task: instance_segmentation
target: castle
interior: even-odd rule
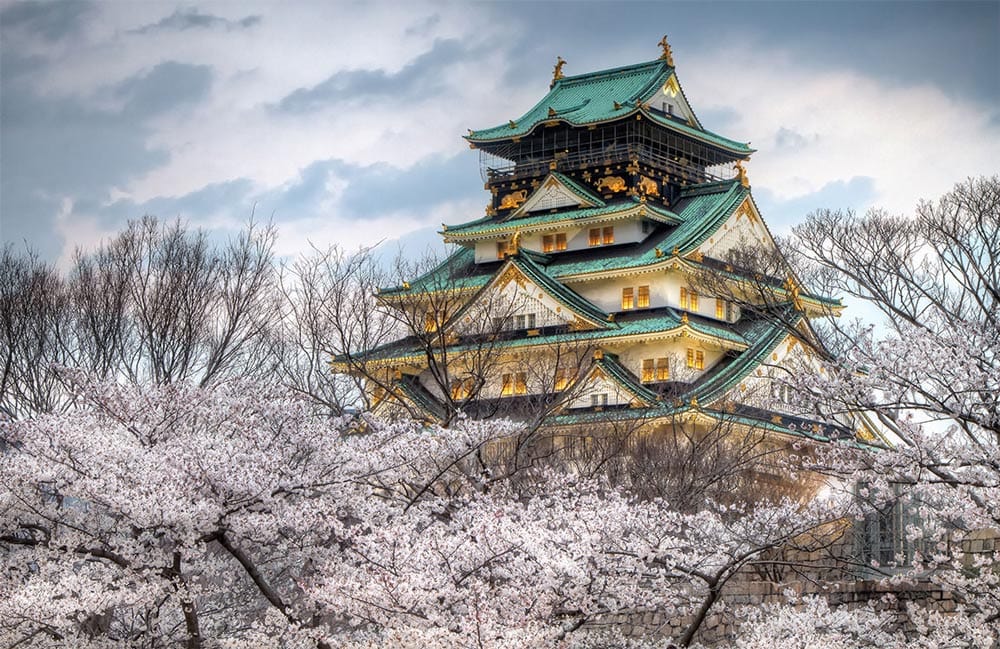
[[[406,323],[407,336],[387,344],[335,358],[335,370],[364,375],[375,411],[407,410],[410,414],[446,424],[456,416],[529,418],[551,430],[635,423],[652,430],[682,419],[695,426],[736,425],[785,438],[826,439],[853,434],[852,428],[797,416],[788,387],[789,363],[814,354],[808,320],[841,311],[839,301],[807,293],[786,263],[782,275],[765,276],[732,263],[733,251],[751,249],[781,260],[780,252],[754,201],[745,165],[754,149],[706,130],[690,105],[677,76],[670,47],[664,37],[661,56],[653,61],[573,76],[563,75],[564,60],[558,59],[549,92],[524,114],[496,127],[468,131],[468,146],[478,150],[489,201],[481,218],[443,226],[440,235],[457,249],[436,267],[397,286],[380,289],[377,299]]]

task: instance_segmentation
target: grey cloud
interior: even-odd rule
[[[375,211],[386,212],[407,209],[421,210],[450,201],[480,197],[485,205],[488,193],[483,192],[477,158],[466,150],[452,157],[434,156],[422,160],[409,169],[402,169],[386,164],[380,164],[351,169],[346,176],[349,182],[340,203],[349,215],[362,215]],[[477,218],[480,214],[472,214],[469,219]]]
[[[443,203],[482,196],[485,206],[486,199],[478,173],[478,165],[475,156],[466,151],[454,157],[431,156],[406,169],[383,163],[361,166],[339,159],[319,160],[305,167],[294,182],[267,192],[255,198],[261,209],[281,211],[275,215],[282,219],[293,219],[317,216],[317,207],[329,200],[328,184],[333,178],[346,184],[336,208],[338,217],[361,220],[371,216],[405,210],[420,212],[426,212]],[[478,215],[469,215],[470,220]]]
[[[802,148],[816,142],[820,139],[818,134],[809,137],[788,128],[780,127],[775,136],[775,143],[777,148],[792,149]]]
[[[334,74],[316,86],[296,90],[282,99],[275,108],[280,112],[301,113],[316,110],[324,106],[352,100],[362,101],[389,96],[411,98],[418,95],[426,96],[441,92],[446,85],[447,69],[449,65],[472,54],[458,40],[436,40],[432,49],[418,56],[395,74],[389,74],[381,69],[343,70]]]
[[[130,33],[145,34],[162,31],[182,31],[192,29],[203,29],[220,28],[228,30],[244,29],[252,27],[260,23],[262,19],[260,15],[250,15],[238,20],[233,20],[209,14],[201,13],[196,9],[182,10],[178,9],[172,14],[163,18],[155,23],[150,24],[134,29]]]
[[[74,99],[53,99],[35,95],[26,77],[0,77],[0,93],[3,118],[3,153],[0,157],[0,208],[3,241],[31,240],[43,256],[55,259],[65,243],[54,238],[54,220],[64,197],[75,201],[74,212],[96,216],[102,226],[113,228],[121,224],[121,214],[102,205],[111,188],[121,185],[169,161],[166,151],[149,148],[147,120],[167,110],[196,101],[207,94],[211,81],[211,68],[167,62],[106,90],[107,94],[125,102],[121,112],[89,108]]]
[[[124,113],[142,119],[168,111],[181,105],[193,103],[207,95],[211,86],[212,72],[210,66],[185,64],[169,61],[157,65],[147,72],[127,79],[119,84],[111,92],[117,98],[126,100]]]
[[[55,41],[78,31],[85,16],[93,10],[93,4],[85,1],[58,1],[56,2],[21,2],[10,5],[0,13],[0,29],[21,29],[31,34],[40,36],[49,41]]]

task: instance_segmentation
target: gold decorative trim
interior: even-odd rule
[[[743,187],[747,188],[750,186],[748,176],[745,168],[743,164],[744,160],[736,160],[734,167],[737,174],[737,178]]]
[[[618,193],[626,190],[626,182],[621,176],[605,176],[599,180],[595,188],[598,191],[606,190],[614,193]]]
[[[659,58],[661,60],[665,60],[669,66],[674,67],[674,64],[671,47],[668,43],[666,34],[658,44],[662,48],[662,52]]]
[[[564,77],[563,68],[567,62],[561,56],[557,56],[557,61],[553,69],[553,76],[552,81],[550,87],[554,86],[556,82]]]
[[[660,194],[658,184],[652,179],[645,176],[641,176],[638,184],[640,192],[645,196],[659,196]]]
[[[501,210],[517,208],[526,201],[528,191],[523,189],[506,194],[502,197],[499,208]]]

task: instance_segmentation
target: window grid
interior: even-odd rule
[[[721,319],[726,319],[726,301],[721,298],[716,298],[716,318]]]
[[[701,350],[696,350],[692,348],[687,348],[687,367],[692,369],[703,370],[704,368],[704,352]]]
[[[645,383],[652,382],[656,376],[654,359],[644,359],[642,362],[641,381]]]
[[[666,357],[661,357],[656,359],[656,381],[664,381],[669,380],[670,376],[669,365],[669,359]]]
[[[621,308],[624,310],[629,310],[635,308],[634,292],[632,287],[627,287],[622,289],[622,293]]]
[[[514,394],[521,395],[527,394],[527,380],[525,372],[517,372],[514,376]]]
[[[650,288],[647,284],[646,286],[638,286],[638,293],[637,308],[648,308],[650,305]]]

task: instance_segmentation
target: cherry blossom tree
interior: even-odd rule
[[[805,275],[822,278],[832,290],[867,302],[885,317],[877,324],[830,321],[824,331],[839,357],[827,359],[825,372],[802,371],[794,381],[814,415],[851,421],[863,433],[880,433],[889,443],[878,452],[862,453],[834,448],[817,469],[837,475],[869,508],[894,513],[896,543],[886,557],[868,557],[867,573],[936,588],[954,600],[953,611],[912,603],[907,607],[908,621],[917,631],[907,637],[912,646],[991,647],[1000,641],[1000,582],[995,542],[1000,522],[1000,320],[1000,177],[969,179],[935,202],[920,203],[913,217],[892,216],[876,209],[863,216],[821,210],[794,231],[796,258]],[[792,614],[784,610],[773,615],[793,625],[823,627],[822,615]]]
[[[638,500],[603,482],[539,470],[531,479],[494,478],[478,458],[484,446],[519,433],[514,424],[461,420],[448,430],[407,421],[388,424],[365,418],[319,417],[306,399],[248,382],[229,382],[203,389],[184,383],[147,387],[103,382],[75,372],[65,372],[78,406],[69,412],[3,424],[9,447],[2,470],[0,549],[7,565],[0,587],[0,636],[5,644],[184,646],[377,646],[392,643],[426,646],[584,646],[618,634],[621,619],[654,610],[691,620],[677,640],[687,646],[733,576],[774,547],[803,540],[835,515],[827,508],[782,502],[753,509],[718,505],[693,514],[677,512],[667,500]]]

